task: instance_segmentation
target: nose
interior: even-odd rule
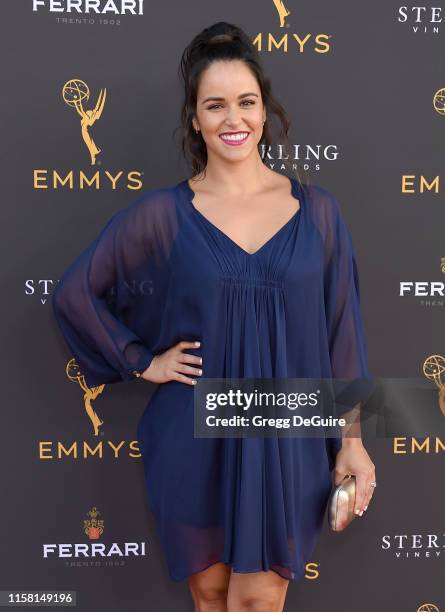
[[[242,111],[238,108],[233,108],[228,110],[225,120],[226,125],[231,129],[234,130],[238,129],[242,124]]]

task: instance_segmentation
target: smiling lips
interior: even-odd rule
[[[230,146],[238,146],[246,141],[250,132],[226,132],[223,134],[218,135],[224,142]]]

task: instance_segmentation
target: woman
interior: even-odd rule
[[[371,500],[376,471],[359,437],[317,438],[194,438],[193,388],[200,378],[249,377],[367,377],[366,347],[359,307],[358,273],[351,240],[335,198],[326,190],[274,172],[262,162],[258,145],[270,143],[268,124],[274,113],[287,134],[288,119],[273,96],[249,37],[237,27],[221,21],[199,34],[186,49],[180,63],[185,85],[183,150],[190,156],[195,176],[176,185],[147,191],[126,208],[116,213],[91,245],[67,269],[53,295],[54,310],[62,332],[89,387],[138,378],[158,384],[139,423],[138,434],[150,501],[172,580],[188,579],[196,610],[282,610],[289,581],[302,577],[320,532],[332,484],[332,469],[337,485],[348,472],[357,476],[356,512],[362,514]]]

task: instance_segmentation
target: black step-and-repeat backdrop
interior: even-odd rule
[[[177,70],[182,50],[200,29],[222,19],[242,26],[255,42],[278,97],[292,118],[290,161],[307,170],[312,181],[335,193],[353,237],[361,278],[362,309],[368,341],[370,367],[374,377],[410,377],[424,379],[439,412],[444,404],[444,357],[445,205],[441,187],[445,125],[445,75],[441,60],[445,46],[445,11],[439,4],[403,5],[390,1],[268,0],[221,3],[135,0],[7,0],[1,4],[2,241],[2,324],[3,390],[1,440],[1,591],[76,591],[76,607],[83,611],[193,611],[187,584],[170,582],[147,502],[142,463],[136,439],[136,426],[153,388],[149,383],[129,381],[96,390],[83,389],[51,313],[51,295],[60,275],[116,211],[132,202],[142,191],[175,183],[191,174],[181,156],[177,129],[182,92]],[[444,438],[433,436],[371,437],[365,442],[377,469],[378,486],[368,511],[341,533],[332,533],[327,523],[303,579],[290,585],[285,610],[445,612]],[[266,154],[271,168],[282,171],[278,145]],[[431,357],[439,369],[433,377],[427,373]],[[74,105],[73,91],[82,102]]]

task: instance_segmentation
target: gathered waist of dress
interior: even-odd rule
[[[237,285],[263,286],[267,287],[276,288],[282,289],[285,285],[284,281],[280,279],[271,279],[251,277],[237,277],[229,276],[225,275],[220,277],[220,281],[222,284]]]

